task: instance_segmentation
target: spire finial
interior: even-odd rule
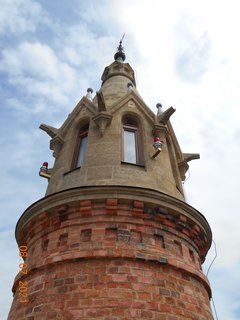
[[[122,44],[125,34],[126,33],[124,33],[119,43],[118,50],[115,54],[114,57],[115,61],[118,61],[123,62],[125,60],[126,56],[124,52],[123,53],[124,48],[123,48]]]
[[[125,33],[124,33],[119,43],[118,51],[119,50],[123,50],[122,43],[125,36]]]

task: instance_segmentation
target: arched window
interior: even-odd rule
[[[80,128],[79,133],[77,139],[74,155],[73,162],[73,166],[72,164],[73,169],[76,168],[81,167],[85,157],[86,150],[88,139],[88,132],[89,124],[86,124]]]
[[[134,117],[130,116],[124,116],[122,120],[122,161],[128,163],[137,164],[142,165],[142,158],[141,145],[140,132],[138,122]]]

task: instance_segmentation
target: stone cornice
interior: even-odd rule
[[[64,204],[73,205],[83,200],[90,200],[94,201],[109,198],[114,198],[126,200],[138,200],[150,205],[152,207],[164,208],[170,211],[174,215],[178,216],[182,215],[200,227],[203,231],[205,235],[207,248],[211,246],[212,235],[210,227],[207,221],[203,215],[193,207],[186,203],[168,195],[154,190],[136,187],[112,186],[102,186],[88,186],[73,188],[49,195],[32,204],[29,208],[27,208],[18,221],[16,228],[16,239],[18,239],[22,229],[29,223],[31,219],[43,212]]]

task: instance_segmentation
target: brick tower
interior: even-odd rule
[[[157,116],[146,105],[137,91],[133,69],[126,61],[121,42],[114,57],[114,62],[105,68],[102,77],[102,86],[92,100],[92,89],[83,97],[59,129],[43,124],[39,127],[51,136],[50,147],[55,158],[53,169],[48,169],[46,163],[41,167],[40,174],[49,180],[46,196],[33,204],[23,213],[16,226],[16,239],[25,262],[13,285],[14,300],[7,320],[38,320],[59,319],[63,320],[98,319],[107,320],[142,319],[178,320],[182,319],[213,320],[209,301],[211,294],[209,283],[202,271],[201,267],[211,243],[211,230],[206,220],[202,214],[185,202],[182,186],[188,166],[188,161],[198,158],[197,154],[182,153],[169,119],[175,110],[171,107],[163,112],[159,103]]]

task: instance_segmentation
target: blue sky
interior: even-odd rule
[[[0,0],[0,142],[1,184],[0,203],[1,207],[0,248],[2,253],[0,280],[1,285],[0,306],[0,319],[6,319],[11,303],[11,289],[18,267],[19,260],[14,235],[16,222],[24,210],[33,202],[44,196],[47,182],[38,176],[38,170],[44,160],[53,165],[53,158],[49,146],[49,137],[37,127],[43,122],[58,128],[89,87],[98,90],[101,84],[100,78],[105,67],[111,63],[119,40],[125,31],[124,45],[128,61],[136,72],[138,91],[151,109],[156,112],[155,104],[161,102],[164,108],[172,106],[178,110],[171,119],[183,152],[200,152],[202,158],[190,163],[189,179],[185,183],[188,202],[204,214],[210,223],[217,246],[218,256],[211,269],[209,275],[219,319],[235,320],[240,318],[240,252],[239,185],[240,127],[239,123],[240,89],[239,1],[231,0],[194,1],[160,0],[97,0],[87,1],[73,0],[69,1],[59,0]],[[204,266],[206,270],[215,254],[212,248]]]

